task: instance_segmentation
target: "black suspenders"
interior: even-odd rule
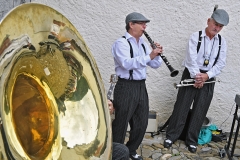
[[[221,35],[218,34],[219,40],[219,48],[217,56],[214,62],[213,67],[215,65],[219,56],[221,47]]]
[[[199,36],[197,48],[197,54],[199,50],[200,49],[202,37],[201,38],[202,31],[199,31]]]
[[[133,57],[133,51],[131,43],[127,40],[129,44],[130,48],[130,53],[132,59]],[[129,70],[129,76],[130,74],[129,79],[129,80],[133,80],[133,70]],[[146,55],[146,49],[143,43],[142,46],[144,50],[144,51]],[[125,35],[124,37],[123,35],[122,37],[126,39]]]
[[[222,35],[218,34],[219,42],[219,48],[217,56],[214,62],[213,67],[215,65],[219,57],[220,52],[221,48],[221,36]],[[200,49],[202,37],[201,38],[202,31],[199,31],[199,36],[197,48],[197,54],[199,50]]]

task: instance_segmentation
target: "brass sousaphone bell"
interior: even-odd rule
[[[107,159],[111,159],[111,123],[104,86],[97,66],[93,57],[83,39],[74,26],[59,12],[45,5],[34,3],[26,3],[15,8],[4,17],[0,23],[0,93],[0,105],[1,127],[0,143],[1,155],[4,160],[10,159],[25,160],[41,160],[46,159],[52,160]]]

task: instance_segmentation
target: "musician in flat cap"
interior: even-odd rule
[[[146,75],[146,67],[149,66],[153,68],[157,68],[161,66],[162,61],[159,56],[162,52],[162,46],[156,43],[156,48],[151,50],[148,43],[147,45],[142,36],[148,22],[151,22],[146,17],[139,13],[134,12],[127,15],[125,20],[126,24],[126,30],[125,36],[120,38],[115,41],[112,47],[112,54],[114,58],[115,68],[116,75],[118,76],[118,81],[116,84],[114,91],[114,98],[113,102],[115,110],[115,118],[112,124],[113,138],[113,142],[124,143],[126,132],[129,123],[130,125],[130,134],[129,141],[125,144],[128,148],[130,153],[129,157],[134,160],[141,160],[142,158],[136,151],[141,143],[143,139],[148,123],[149,103],[147,91],[145,83]]]
[[[186,56],[183,64],[185,67],[184,72],[183,70],[182,80],[189,79],[194,79],[194,85],[179,88],[177,97],[166,134],[166,138],[164,142],[164,147],[167,148],[171,147],[173,143],[177,140],[183,131],[190,108],[192,106],[190,119],[188,128],[186,133],[185,142],[190,152],[194,153],[197,151],[198,139],[199,133],[205,118],[211,102],[213,97],[214,87],[215,83],[206,83],[204,82],[212,81],[214,77],[220,74],[226,63],[226,58],[227,46],[225,38],[218,33],[229,23],[229,16],[227,12],[222,9],[218,9],[216,5],[213,12],[211,16],[207,21],[207,27],[200,31],[193,33],[190,37],[188,42]]]

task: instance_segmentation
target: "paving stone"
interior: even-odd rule
[[[144,146],[141,148],[145,149],[149,149],[150,151],[154,151],[155,149],[150,146],[146,145],[142,145]]]
[[[158,143],[153,143],[152,145],[158,148],[163,149],[164,147],[162,144]]]
[[[212,157],[207,157],[202,160],[220,160],[220,158]]]
[[[204,152],[208,151],[212,149],[211,147],[203,147],[201,150]]]
[[[153,154],[156,153],[162,153],[162,150],[160,149],[156,149],[158,150],[154,150],[153,153]]]
[[[147,158],[150,157],[151,157],[152,153],[152,152],[153,151],[148,148],[142,148],[142,156]]]
[[[159,159],[162,160],[166,160],[170,158],[171,157],[173,156],[170,154],[165,154]]]
[[[152,158],[143,158],[143,160],[152,160]],[[129,160],[131,160],[130,158]]]
[[[151,156],[153,160],[159,159],[162,155],[162,153],[155,153]]]
[[[206,154],[199,154],[200,157],[213,157],[213,154],[208,153]]]
[[[152,145],[152,149],[153,148],[156,150],[161,149]]]
[[[180,154],[178,150],[176,149],[172,149],[172,155],[174,156],[178,156]]]
[[[167,160],[181,160],[183,158],[180,156],[174,156],[172,157],[171,157]]]

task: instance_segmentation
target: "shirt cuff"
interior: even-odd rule
[[[209,79],[214,77],[213,72],[209,71],[205,73],[209,74],[208,75],[208,77]]]
[[[144,58],[145,62],[147,63],[151,61],[150,55],[146,55]]]

